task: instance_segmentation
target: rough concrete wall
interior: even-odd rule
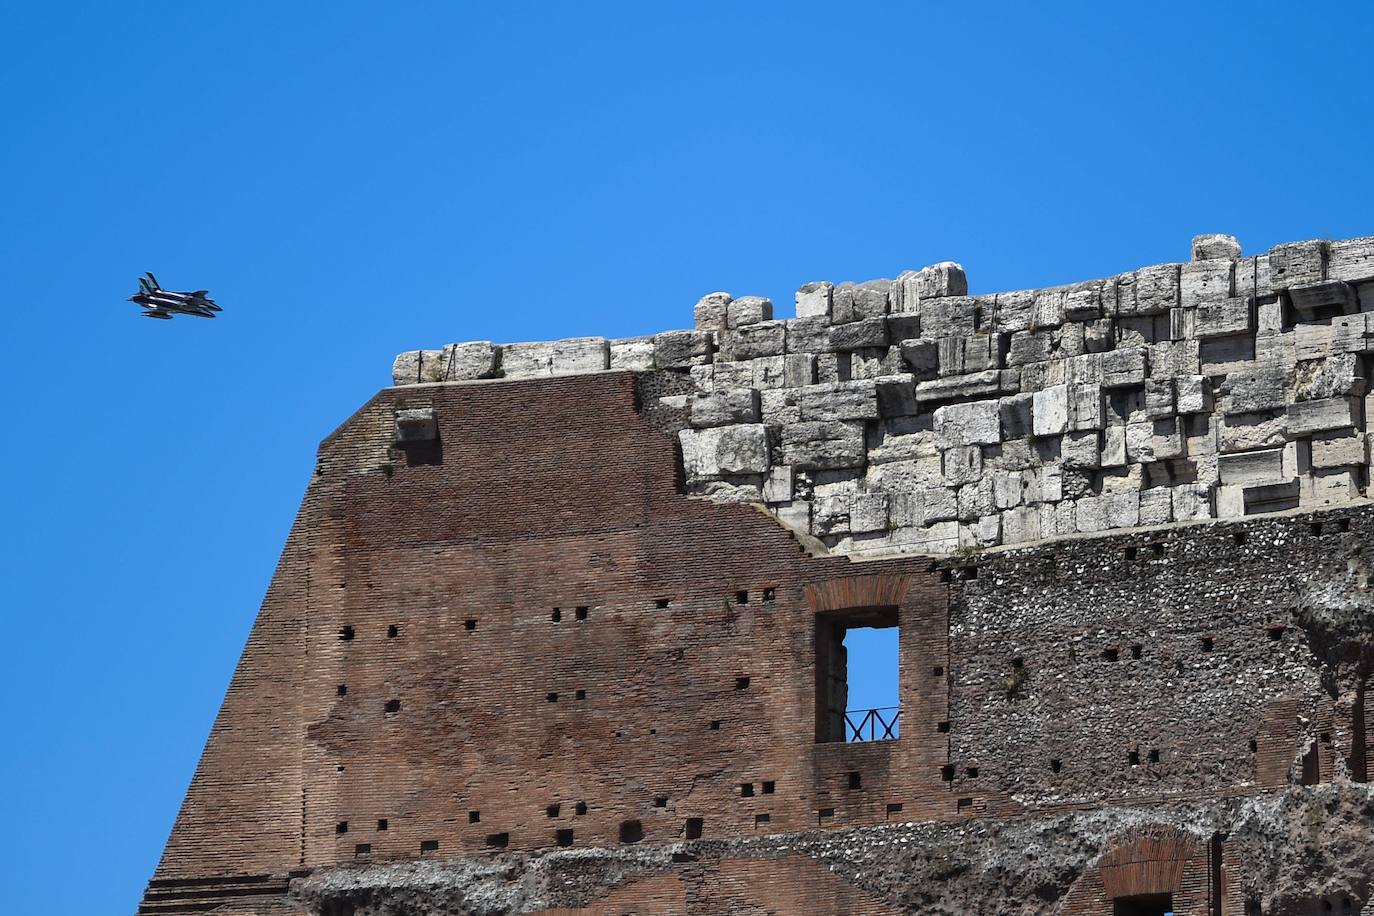
[[[860,284],[809,283],[797,292],[797,318],[775,322],[769,300],[710,293],[694,307],[695,329],[624,340],[584,338],[541,344],[472,343],[400,354],[392,368],[395,384],[633,369],[689,374],[694,391],[665,399],[689,418],[680,434],[690,488],[719,500],[762,500],[786,524],[848,554],[941,553],[1088,532],[1342,504],[1360,498],[1370,478],[1365,392],[1374,335],[1374,238],[1293,243],[1247,258],[1231,236],[1199,236],[1191,260],[1056,288],[971,296],[961,267],[948,263]]]
[[[620,914],[813,914],[819,916],[898,913],[949,916],[1111,915],[1115,896],[1167,892],[1177,916],[1304,916],[1326,912],[1368,913],[1371,880],[1367,852],[1374,840],[1374,794],[1365,786],[1296,787],[1275,796],[1145,807],[1104,807],[1098,810],[948,823],[909,824],[730,840],[702,841],[662,847],[553,852],[543,856],[325,868],[294,883],[291,898],[302,913],[312,916],[491,916],[514,913]]]

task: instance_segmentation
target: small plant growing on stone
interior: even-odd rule
[[[382,464],[381,469],[384,475],[387,479],[391,479],[394,475],[395,470],[394,465],[390,462]]]

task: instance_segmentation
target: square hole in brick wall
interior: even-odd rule
[[[668,798],[664,796],[658,796],[654,798],[653,805],[658,808],[663,808],[667,806]]]
[[[371,854],[371,844],[363,843],[355,844],[355,856],[366,856]]]
[[[899,738],[900,640],[897,609],[893,606],[822,613],[816,616],[816,738],[818,742],[847,742],[893,740]]]
[[[643,830],[641,822],[637,820],[627,820],[621,822],[619,829],[619,841],[622,843],[637,843],[643,839]]]
[[[341,821],[336,823],[336,834],[343,834],[348,832],[348,821]]]
[[[696,818],[686,818],[684,831],[686,839],[692,840],[701,838],[703,833],[703,819],[698,817]]]
[[[575,619],[579,621],[584,621],[588,619],[589,613],[589,606],[578,606],[575,610]]]
[[[509,832],[500,832],[498,833],[488,834],[485,839],[485,846],[492,848],[505,848],[509,846]]]
[[[740,797],[754,797],[754,787],[752,783],[741,783],[739,786]]]
[[[970,797],[962,797],[957,800],[956,807],[958,812],[963,812],[969,811],[972,809],[973,799]]]
[[[937,732],[942,733],[948,733],[950,730],[950,725],[949,721],[941,721],[937,723]]]
[[[551,620],[554,622],[561,622],[561,609],[556,607],[552,609],[551,616]]]
[[[468,812],[468,822],[471,824],[480,823],[480,811],[473,810]]]
[[[1215,645],[1215,639],[1211,636],[1204,636],[1200,638],[1200,647],[1202,652],[1207,653],[1214,651]]]
[[[577,689],[575,692],[575,700],[585,700],[586,696],[586,692],[585,689]]]
[[[438,851],[439,845],[437,840],[423,840],[420,845],[421,854]]]
[[[768,813],[755,814],[755,827],[757,828],[768,824],[771,819]]]
[[[555,842],[558,847],[569,847],[573,845],[574,839],[574,831],[570,828],[564,828],[555,830]]]
[[[747,590],[740,590],[735,593],[735,600],[736,604],[743,605],[748,603],[749,595]]]
[[[345,696],[347,693],[347,686],[343,684],[339,684],[336,688],[336,692],[337,696]]]
[[[1269,639],[1273,641],[1280,641],[1286,630],[1286,626],[1282,625],[1271,625],[1265,628]]]
[[[721,724],[720,720],[711,720],[708,725],[709,730],[719,730]]]
[[[903,810],[903,803],[888,803],[886,806],[886,814],[890,817],[896,814],[900,814]]]
[[[762,590],[761,600],[766,603],[773,603],[776,599],[776,589],[769,587]]]
[[[775,794],[775,781],[763,781],[761,787],[762,794]]]
[[[388,714],[394,714],[399,712],[401,708],[401,704],[399,699],[390,699],[384,705],[384,712]]]
[[[477,619],[468,619],[464,621],[464,629],[468,631],[472,631],[476,629],[477,625]]]
[[[1147,759],[1152,763],[1156,763],[1160,762],[1160,753],[1157,749],[1153,749],[1148,752]]]
[[[978,767],[967,767],[966,770],[966,776],[969,778],[977,778],[980,772]]]
[[[749,688],[751,681],[750,677],[746,676],[736,677],[735,688],[737,690],[744,690]]]
[[[559,816],[562,807],[557,803],[546,805],[546,817],[555,818]]]
[[[1107,647],[1102,652],[1102,656],[1105,661],[1112,662],[1116,662],[1119,657],[1119,650],[1115,647]]]
[[[862,782],[861,773],[857,771],[850,771],[846,776],[846,784],[848,789],[857,790],[862,788]]]
[[[1128,752],[1128,764],[1132,766],[1140,765],[1140,756],[1138,750],[1132,750]]]
[[[1056,758],[1049,761],[1050,768],[1053,773],[1059,773],[1062,769],[1062,761]]]
[[[546,694],[546,701],[550,703],[556,703],[558,700],[558,692],[550,692]]]
[[[389,829],[389,824],[387,819],[378,819],[376,829],[379,831],[385,831]]]
[[[1133,659],[1141,659],[1143,655],[1143,645],[1139,644],[1133,644],[1131,647],[1131,655]]]
[[[355,630],[353,626],[349,625],[345,625],[340,628],[339,634],[339,638],[344,641],[352,641],[355,637]]]
[[[655,600],[655,607],[658,609],[667,609],[670,605],[670,599],[666,598],[660,598]]]
[[[818,823],[824,826],[826,821],[834,819],[835,814],[835,808],[822,808],[818,810]]]
[[[955,769],[953,765],[946,765],[941,767],[941,779],[948,782],[953,780],[955,773]]]
[[[393,624],[388,626],[387,631],[387,637],[393,639],[399,637],[400,630],[398,625]]]
[[[586,815],[588,808],[585,802],[580,801],[575,804],[575,815]]]

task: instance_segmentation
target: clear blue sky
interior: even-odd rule
[[[667,3],[46,3],[5,2],[0,78],[0,259],[4,268],[3,663],[1,667],[6,909],[22,914],[131,913],[166,836],[303,491],[317,442],[383,384],[394,352],[456,340],[640,334],[690,324],[692,302],[711,289],[772,296],[786,315],[796,286],[813,279],[868,279],[950,258],[964,263],[975,291],[1053,284],[1185,257],[1194,232],[1234,231],[1250,252],[1290,239],[1372,234],[1370,5],[1252,5],[1228,15],[1225,4]],[[146,322],[124,298],[145,268],[174,288],[209,287],[226,309],[217,321]]]

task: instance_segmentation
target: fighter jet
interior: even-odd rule
[[[167,320],[178,314],[190,315],[205,318],[214,318],[216,313],[222,310],[208,295],[208,291],[181,292],[164,290],[150,271],[138,279],[139,290],[128,299],[144,308],[143,317]]]

